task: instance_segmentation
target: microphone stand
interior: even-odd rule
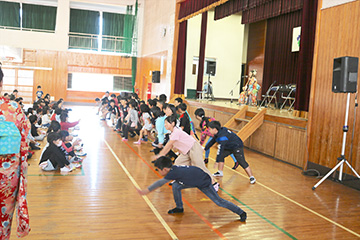
[[[230,103],[233,103],[233,96],[234,90],[241,81],[242,80],[238,80],[234,87],[232,89],[229,93],[231,96],[231,98]],[[242,76],[242,78],[248,78],[248,76]]]

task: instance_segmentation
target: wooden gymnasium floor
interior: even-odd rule
[[[45,173],[38,168],[39,150],[29,162],[28,191],[31,231],[25,239],[201,239],[360,239],[360,192],[328,180],[319,186],[315,191],[311,190],[317,179],[303,176],[300,169],[245,149],[245,155],[257,179],[257,183],[252,186],[241,167],[235,171],[231,169],[233,163],[231,159],[227,159],[223,177],[218,179],[221,184],[220,196],[238,205],[248,213],[248,220],[244,223],[240,223],[237,216],[228,210],[218,207],[197,189],[188,189],[183,191],[185,213],[178,215],[168,215],[167,211],[175,206],[173,200],[171,187],[164,186],[143,198],[136,192],[135,187],[139,186],[143,188],[160,178],[151,163],[150,144],[134,145],[132,139],[127,143],[122,142],[120,137],[104,122],[99,120],[94,107],[76,107],[70,112],[72,120],[81,118],[81,130],[77,132],[83,140],[88,156],[84,159],[83,168],[64,176],[59,173]],[[212,158],[208,165],[212,173],[216,149],[211,152]],[[16,238],[16,228],[13,222],[12,239]]]

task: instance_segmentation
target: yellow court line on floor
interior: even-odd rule
[[[360,238],[360,234],[357,233],[341,225],[330,219],[303,205],[282,194],[263,184],[256,181],[256,184],[261,186],[274,193],[293,203],[306,210],[312,213],[329,222],[335,225],[352,234]],[[247,179],[248,179],[248,176],[237,171],[232,169],[231,167],[225,165],[225,167],[233,171]],[[208,158],[214,161],[216,160],[210,157]]]
[[[161,223],[172,238],[174,240],[178,240],[178,238],[172,230],[161,216],[154,206],[148,198],[148,197],[144,195],[143,198],[160,222]],[[127,169],[117,156],[110,146],[105,139],[104,141],[108,148],[111,152],[119,164],[130,180],[136,188],[140,189],[139,185],[137,183],[133,177],[131,175]]]

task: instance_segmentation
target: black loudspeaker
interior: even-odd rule
[[[206,74],[211,74],[209,75],[215,76],[216,68],[216,62],[214,61],[208,61],[207,64]]]
[[[345,56],[346,57],[335,58],[334,60],[333,71],[333,78],[332,91],[335,93],[355,93],[357,90],[358,67],[358,65],[359,60],[357,57],[353,57]]]
[[[152,71],[152,83],[160,83],[160,71]]]

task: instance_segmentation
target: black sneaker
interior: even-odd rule
[[[245,222],[247,218],[247,213],[246,212],[242,212],[244,213],[240,214],[240,222]]]
[[[207,159],[209,158],[205,158],[204,161],[205,164],[207,164],[209,160]]]
[[[236,170],[240,164],[237,162],[235,162],[233,167],[232,168],[232,169]]]
[[[175,208],[170,210],[169,209],[168,214],[183,213],[184,211],[184,209],[182,208]]]

